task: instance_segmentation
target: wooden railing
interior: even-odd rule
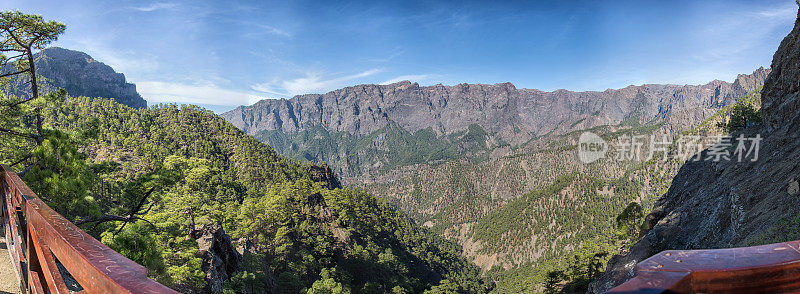
[[[664,251],[639,263],[636,268],[637,274],[634,278],[608,292],[609,293],[773,293],[800,292],[800,240],[759,246],[724,249],[694,250],[674,250]]]
[[[42,202],[13,171],[4,166],[0,166],[0,188],[2,192],[2,219],[8,250],[23,293],[70,293],[61,272],[56,263],[56,259],[80,285],[85,293],[178,293],[148,278],[146,268],[128,259],[104,245],[83,231]]]

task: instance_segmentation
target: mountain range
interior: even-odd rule
[[[717,80],[704,85],[643,85],[603,91],[576,92],[561,90],[549,92],[527,89],[518,89],[511,83],[490,85],[472,84],[422,86],[406,81],[385,85],[358,85],[320,94],[299,95],[289,99],[267,99],[249,106],[241,106],[222,114],[224,118],[246,132],[261,139],[289,157],[330,163],[347,183],[371,182],[374,177],[389,173],[399,167],[432,162],[443,156],[445,160],[463,157],[477,158],[496,157],[512,154],[512,149],[527,144],[531,139],[550,134],[558,134],[605,125],[643,125],[663,121],[679,113],[683,120],[678,128],[695,125],[712,115],[714,110],[731,103],[762,85],[770,69],[760,68],[748,75],[740,75],[731,83]],[[456,152],[441,154],[439,149],[430,150],[415,148],[417,156],[392,156],[392,149],[403,148],[403,142],[390,142],[394,132],[406,137],[416,136],[427,142],[429,137]],[[486,135],[476,146],[460,141],[471,130],[471,134]],[[320,136],[328,137],[329,147],[312,141]],[[346,148],[348,142],[358,146]],[[361,138],[376,137],[365,142]]]

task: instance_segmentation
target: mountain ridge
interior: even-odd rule
[[[135,84],[127,82],[124,74],[116,72],[112,67],[93,58],[88,54],[84,52],[57,47],[50,47],[39,52],[34,55],[37,74],[45,78],[45,82],[40,82],[40,88],[45,92],[50,92],[60,88],[66,89],[69,95],[75,97],[105,98],[112,99],[122,104],[136,108],[147,108],[147,103],[137,91]],[[17,95],[23,94],[23,77],[17,76],[11,83],[10,93]],[[10,72],[11,68],[5,68],[3,72]]]
[[[699,105],[709,106],[727,102],[735,96],[740,97],[756,87],[754,80],[762,80],[770,70],[762,67],[747,75],[741,74],[732,83],[718,80],[701,85],[646,84],[602,91],[584,91],[578,92],[561,89],[548,92],[535,89],[516,88],[512,83],[484,84],[460,84],[452,86],[436,85],[424,86],[406,81],[385,85],[365,84],[347,87],[322,94],[310,94],[298,95],[288,99],[266,99],[249,106],[240,106],[221,115],[241,129],[251,134],[266,130],[299,131],[309,126],[311,115],[332,130],[361,135],[374,131],[385,125],[384,118],[394,120],[411,132],[417,131],[433,124],[434,130],[441,134],[447,134],[467,129],[468,124],[492,121],[474,116],[463,122],[448,112],[448,104],[471,102],[476,105],[467,105],[453,111],[493,111],[493,107],[502,108],[509,104],[513,107],[521,107],[514,112],[489,113],[492,118],[502,118],[506,115],[516,115],[516,120],[499,122],[523,128],[527,125],[551,127],[538,131],[528,130],[539,136],[550,131],[555,126],[530,117],[538,115],[548,117],[545,112],[524,108],[528,105],[544,106],[545,102],[566,102],[573,106],[580,106],[580,100],[601,98],[591,106],[591,112],[606,110],[608,115],[617,120],[621,119],[619,111],[598,105],[598,102],[609,102],[603,95],[617,95],[616,106],[627,107],[620,98],[633,98],[639,93],[657,95],[659,91],[671,91],[692,94],[693,88],[714,89],[716,94],[704,98]],[[438,114],[431,111],[433,119],[415,124],[404,120],[402,114],[417,115],[426,113],[410,113],[401,106],[427,106],[432,110],[441,110]],[[332,114],[321,113],[312,106],[328,107]],[[555,109],[559,115],[572,109]],[[504,125],[492,131],[501,131],[510,127]],[[365,116],[361,114],[365,109],[371,115]],[[349,118],[343,110],[351,110]],[[442,121],[447,119],[457,120],[453,122]],[[374,127],[367,124],[377,123]]]
[[[690,127],[713,115],[714,110],[731,103],[761,85],[770,70],[762,67],[749,74],[741,74],[731,83],[717,80],[701,85],[668,85],[648,84],[612,90],[580,92],[561,90],[549,92],[527,89],[516,89],[512,83],[494,84],[461,84],[453,86],[425,86],[405,81],[387,85],[370,84],[348,87],[323,94],[298,95],[290,99],[262,100],[250,106],[241,106],[220,115],[237,127],[271,145],[280,153],[295,159],[330,163],[335,172],[348,184],[372,183],[378,174],[429,162],[426,158],[483,160],[509,155],[535,138],[606,125],[636,126],[663,121],[675,114],[682,118],[677,129]],[[484,133],[476,144],[462,140],[472,127]],[[423,155],[406,155],[398,149]]]

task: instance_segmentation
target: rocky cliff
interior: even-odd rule
[[[473,124],[478,124],[491,133],[498,133],[502,139],[512,143],[524,143],[533,137],[552,132],[562,132],[601,125],[616,124],[624,121],[644,123],[665,118],[677,110],[726,105],[761,85],[770,69],[760,68],[750,75],[740,75],[733,83],[714,81],[704,85],[650,85],[632,86],[615,90],[579,92],[560,90],[549,92],[527,89],[518,89],[511,83],[489,85],[483,84],[471,84],[422,86],[406,81],[385,85],[361,85],[340,89],[324,94],[312,94],[297,96],[290,99],[267,99],[250,106],[241,106],[222,115],[226,119],[250,134],[268,131],[296,132],[320,126],[332,132],[345,132],[356,135],[367,135],[394,122],[411,133],[431,127],[438,134],[449,134],[466,130]]]
[[[44,50],[36,54],[37,73],[46,79],[45,83],[41,85],[45,92],[60,88],[66,89],[70,96],[76,97],[83,96],[93,98],[111,98],[122,104],[137,108],[147,107],[147,103],[138,93],[134,84],[126,82],[125,75],[115,72],[113,68],[94,59],[86,53],[55,47]],[[13,87],[12,92],[19,95],[21,87]]]
[[[666,194],[658,200],[646,221],[649,229],[641,240],[633,246],[628,255],[612,257],[605,274],[591,285],[590,292],[600,293],[633,277],[635,264],[662,250],[738,247],[785,241],[798,238],[798,214],[800,210],[800,198],[797,194],[799,170],[797,160],[800,156],[800,54],[800,18],[791,33],[783,40],[773,58],[772,71],[768,76],[762,92],[762,124],[749,127],[731,136],[761,137],[757,159],[753,160],[752,156],[741,162],[737,158],[727,161],[689,161],[682,166]],[[735,140],[728,151],[733,152],[737,144]]]
[[[740,75],[731,83],[716,80],[704,85],[643,85],[599,92],[576,92],[561,90],[550,92],[517,88],[509,83],[491,85],[473,84],[421,86],[406,81],[388,85],[361,85],[337,90],[321,95],[314,94],[298,96],[291,99],[263,100],[251,106],[242,106],[221,115],[227,120],[276,149],[281,154],[294,159],[329,163],[345,184],[354,185],[391,181],[422,164],[438,164],[453,160],[480,162],[509,155],[514,152],[530,152],[532,139],[549,134],[561,134],[606,125],[628,127],[651,125],[666,121],[673,132],[689,129],[713,115],[717,110],[761,86],[770,69],[760,68],[749,75]]]

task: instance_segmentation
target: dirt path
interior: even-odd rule
[[[17,280],[16,274],[12,268],[12,264],[7,248],[4,237],[0,234],[0,294],[11,293],[19,293],[19,283]]]

